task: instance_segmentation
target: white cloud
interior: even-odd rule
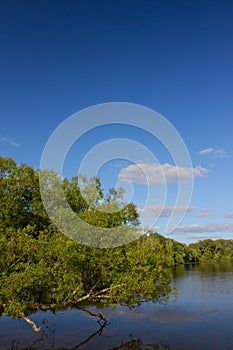
[[[211,155],[211,158],[227,158],[227,152],[223,149],[215,149],[211,147],[204,149],[199,152],[200,155]]]
[[[157,205],[150,205],[142,209],[138,209],[138,211],[140,215],[147,215],[165,217],[169,217],[172,215],[181,214],[192,211],[197,210],[197,207],[193,207],[189,206],[188,207],[184,206],[166,205],[159,204]]]
[[[120,161],[118,161],[114,162],[114,168],[117,168],[115,169],[119,168],[123,168],[124,166],[128,166],[126,165],[130,163],[129,162],[124,160]]]
[[[200,155],[204,155],[209,154],[214,152],[214,148],[210,147],[211,148],[204,149],[199,152]]]
[[[150,230],[153,230],[153,232],[158,232],[162,229],[161,228],[160,226],[154,226],[152,227],[154,228],[150,227]]]
[[[136,164],[132,164],[127,167],[122,169],[119,174],[118,178],[141,184],[171,183],[176,183],[188,181],[193,178],[204,177],[208,173],[207,169],[200,166],[200,165],[194,168],[183,167],[172,165],[167,163],[163,164],[153,163],[140,163]]]
[[[197,234],[198,235],[195,235],[187,237],[190,240],[199,240],[212,239],[217,240],[215,239],[220,239],[223,237],[211,234],[205,234],[201,235]]]
[[[199,165],[192,169],[193,171],[194,178],[201,178],[205,176],[209,171],[208,169],[204,168],[203,167]]]
[[[214,232],[218,233],[223,232],[223,233],[227,232],[229,233],[233,233],[233,223],[225,223],[221,224],[209,223],[210,224],[206,224],[202,225],[196,224],[184,226],[178,226],[176,230],[172,233],[178,234],[195,233],[214,233]]]
[[[207,217],[211,216],[211,213],[209,212],[205,212],[207,213],[204,212],[202,213],[200,213],[194,216],[201,218],[203,217]]]
[[[212,215],[212,214],[208,208],[199,208],[200,212],[201,213],[196,214],[195,216],[200,218],[204,217],[208,217]]]
[[[19,147],[21,145],[19,144],[10,138],[4,137],[0,137],[0,141],[5,142],[15,147]]]
[[[228,156],[226,151],[223,149],[217,149],[219,150],[215,150],[214,153],[214,158],[227,158],[227,156]]]
[[[224,215],[226,216],[223,217],[228,218],[233,218],[233,212],[230,212]]]

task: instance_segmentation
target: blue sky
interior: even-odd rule
[[[140,104],[157,111],[170,121],[181,135],[189,151],[194,169],[199,166],[206,171],[194,179],[194,188],[189,210],[179,228],[168,236],[187,243],[204,238],[233,238],[233,203],[232,198],[233,146],[232,134],[233,124],[233,2],[229,1],[114,1],[54,1],[6,0],[1,2],[0,21],[0,40],[1,44],[0,67],[0,114],[1,118],[0,155],[13,157],[17,162],[25,162],[37,168],[46,142],[56,127],[69,116],[84,108],[97,104],[118,101]],[[170,156],[158,142],[136,128],[105,126],[92,131],[86,135],[73,147],[68,155],[65,170],[68,176],[74,175],[80,162],[87,152],[100,142],[117,137],[131,138],[151,149],[161,164],[172,164]],[[127,171],[129,164],[119,160],[105,165],[100,172],[104,187],[114,186],[123,168]],[[165,234],[165,227],[174,203],[175,184],[168,184],[166,202],[162,217],[157,224],[159,232]],[[146,187],[134,178],[134,200],[140,208],[146,195]],[[148,222],[157,208],[148,208]]]

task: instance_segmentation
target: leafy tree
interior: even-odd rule
[[[110,249],[100,249],[80,244],[59,232],[46,215],[40,195],[39,186],[39,173],[32,168],[25,165],[18,165],[12,160],[8,158],[0,158],[0,193],[2,205],[0,220],[0,273],[1,277],[0,296],[0,305],[3,313],[7,313],[13,317],[22,317],[37,330],[36,326],[26,317],[38,309],[45,310],[49,309],[56,310],[64,309],[68,307],[83,307],[89,304],[102,305],[112,305],[121,304],[131,306],[147,300],[159,301],[166,300],[171,290],[170,283],[172,276],[170,268],[173,262],[158,235],[152,234],[145,236],[127,245]],[[111,189],[105,198],[99,179],[93,178],[90,183],[82,178],[81,189],[77,176],[70,181],[66,179],[62,180],[55,174],[49,173],[45,179],[48,193],[48,204],[53,210],[59,203],[59,191],[50,197],[51,184],[56,186],[61,182],[68,201],[74,212],[81,217],[99,227],[119,227],[122,231],[127,233],[128,227],[133,227],[138,224],[138,215],[135,207],[132,203],[124,205],[122,199],[122,194]],[[91,193],[91,200],[85,200],[82,195],[83,190],[87,197]],[[97,198],[93,196],[94,192],[98,194]],[[105,238],[111,240],[110,236]]]
[[[9,158],[0,157],[0,196],[1,202],[0,221],[3,222],[5,227],[24,228],[29,224],[36,227],[37,230],[45,228],[49,225],[50,221],[45,211],[40,197],[38,173],[31,167],[24,164],[17,166],[16,162]]]
[[[80,307],[87,304],[108,305],[121,304],[131,306],[147,300],[159,301],[166,300],[171,290],[169,285],[172,276],[169,268],[172,262],[157,240],[152,237],[147,237],[134,242],[125,247],[119,247],[112,249],[100,249],[83,246],[69,239],[65,236],[57,232],[42,232],[37,239],[31,235],[31,228],[29,227],[15,231],[11,229],[3,229],[1,236],[1,251],[5,252],[0,261],[1,275],[1,281],[0,298],[4,313],[8,313],[13,317],[24,317],[39,309],[45,310],[47,309],[60,310],[71,306]]]
[[[196,252],[196,254],[199,258],[200,261],[232,261],[233,259],[233,240],[226,240],[222,239],[214,240],[208,239],[206,240],[200,241],[196,243],[190,244],[189,248]]]

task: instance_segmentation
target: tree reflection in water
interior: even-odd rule
[[[150,350],[172,350],[169,346],[161,344],[143,344],[142,340],[140,339],[133,339],[128,342],[124,343],[123,342],[120,346],[114,347],[108,350],[111,350]]]
[[[138,338],[139,339],[131,339],[130,341],[123,343],[123,342],[119,345],[108,350],[171,350],[173,349],[169,346],[164,344],[144,344],[142,340]],[[78,344],[70,348],[62,347],[56,347],[55,344],[50,344],[51,348],[49,349],[58,350],[75,350],[80,348],[81,349],[83,345],[87,344],[88,342],[96,336],[101,336],[103,330],[107,324],[107,321],[104,321],[101,325],[100,323],[100,328],[95,332]],[[33,342],[34,343],[30,345],[22,348],[19,343],[17,345],[14,340],[11,345],[7,350],[40,350],[45,347],[41,347],[41,346],[37,344],[44,341],[46,336],[48,335],[44,334],[42,337]],[[89,349],[93,349],[90,346]]]

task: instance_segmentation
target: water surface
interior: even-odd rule
[[[42,330],[39,334],[34,332],[23,320],[13,320],[6,316],[0,318],[0,350],[4,349],[50,349],[81,349],[85,350],[89,349],[114,350],[121,349],[166,350],[233,349],[233,264],[202,264],[198,266],[177,267],[173,284],[177,287],[179,296],[176,300],[171,299],[165,306],[151,303],[144,304],[131,310],[123,307],[100,309],[107,318],[111,322],[101,331],[96,319],[75,309],[60,312],[54,315],[50,312],[39,312],[31,317],[38,325],[42,325]],[[97,312],[101,311],[94,308],[92,310]]]

